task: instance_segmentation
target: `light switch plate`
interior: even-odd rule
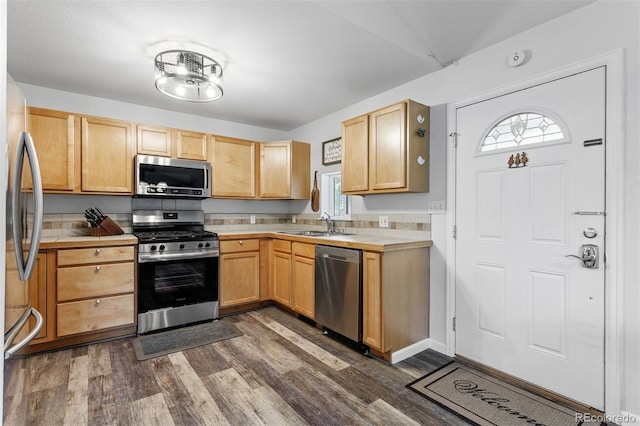
[[[446,211],[445,206],[445,201],[443,200],[437,200],[435,201],[428,201],[427,204],[427,213],[443,213]]]
[[[388,221],[388,216],[379,216],[379,227],[382,228],[388,228],[389,224]]]

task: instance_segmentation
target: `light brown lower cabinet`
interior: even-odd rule
[[[54,310],[50,305],[50,298],[48,294],[48,278],[52,272],[48,269],[49,265],[55,265],[55,259],[52,261],[47,259],[48,253],[39,251],[31,278],[27,281],[20,280],[13,256],[13,251],[7,253],[6,289],[5,294],[5,326],[15,324],[29,304],[41,314],[43,319],[43,325],[37,336],[29,344],[34,345],[52,340],[55,335],[55,319],[51,317]],[[35,319],[31,318],[28,323],[14,339],[14,343],[22,340],[36,325]]]
[[[248,303],[255,302],[260,300],[260,239],[248,239],[244,240],[220,241],[220,263],[221,267],[220,272],[220,307],[225,307]]]
[[[135,246],[120,246],[118,247],[97,247],[73,249],[59,249],[57,257],[57,272],[56,311],[57,337],[66,337],[78,334],[105,330],[116,327],[135,324]]]
[[[315,245],[296,242],[292,242],[292,253],[291,292],[292,308],[301,314],[311,319],[314,319],[315,305]]]
[[[367,251],[363,252],[363,343],[384,354],[388,354],[425,339],[429,337],[429,247],[421,247],[380,253]]]
[[[384,352],[383,330],[383,314],[382,303],[383,297],[381,275],[381,256],[379,253],[365,252],[363,254],[363,343],[377,350]]]
[[[287,307],[291,307],[291,264],[292,260],[291,247],[291,241],[274,239],[273,242],[273,266],[271,278],[272,286],[272,294],[273,300]]]

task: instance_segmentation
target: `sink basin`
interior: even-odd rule
[[[304,236],[321,237],[341,236],[346,235],[355,235],[353,234],[338,232],[331,232],[311,230],[300,230],[298,231],[279,231],[279,233],[290,235]]]

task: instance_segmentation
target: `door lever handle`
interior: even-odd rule
[[[593,255],[585,255],[582,257],[575,255],[567,255],[564,257],[571,258],[575,258],[584,262],[591,261],[595,260],[597,258]]]
[[[585,244],[581,246],[581,256],[575,255],[566,255],[565,258],[575,258],[582,261],[582,267],[589,269],[598,269],[599,265],[599,248],[597,245],[589,244]]]

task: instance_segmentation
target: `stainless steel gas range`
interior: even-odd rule
[[[217,234],[204,230],[204,213],[200,210],[133,210],[132,215],[133,234],[139,239],[138,254],[138,334],[218,318],[218,301],[219,241]]]

